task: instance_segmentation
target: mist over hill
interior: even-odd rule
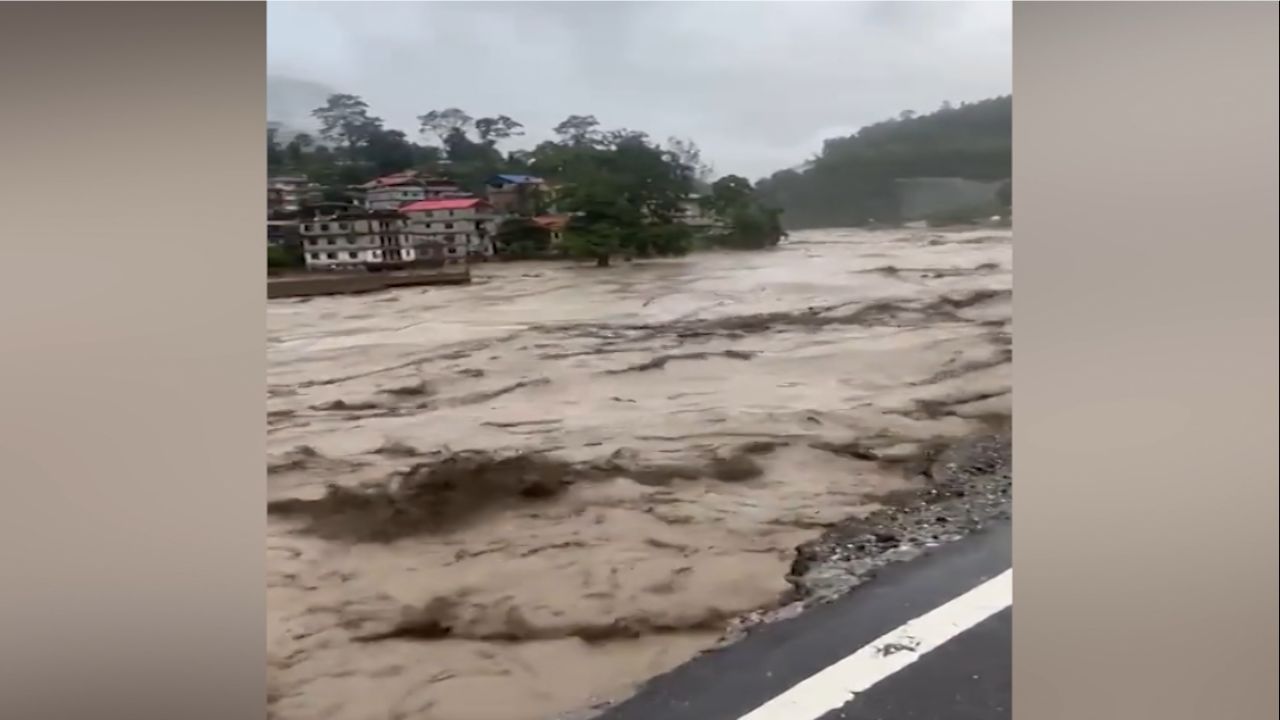
[[[763,199],[784,211],[783,220],[788,228],[856,226],[868,223],[916,219],[920,214],[951,209],[960,203],[981,204],[977,200],[989,196],[994,202],[997,186],[1011,176],[1012,130],[1012,95],[953,106],[947,104],[933,113],[918,115],[906,110],[896,118],[867,126],[852,135],[826,140],[820,154],[801,168],[782,170],[755,184]]]

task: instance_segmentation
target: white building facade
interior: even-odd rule
[[[426,199],[427,195],[425,188],[415,184],[405,184],[367,189],[365,196],[365,206],[370,210],[376,211],[383,210],[395,210],[403,205]]]
[[[323,198],[322,188],[305,177],[273,177],[268,179],[268,212],[276,211],[289,213],[296,212],[305,204],[320,202]]]
[[[450,258],[445,251],[445,245],[437,239],[414,236],[407,231],[408,220],[403,216],[393,212],[345,213],[326,218],[320,217],[300,224],[304,257],[309,270],[346,270],[401,266],[415,264],[465,264],[466,255]]]
[[[425,200],[402,207],[400,211],[406,218],[404,232],[416,242],[433,241],[443,244],[445,256],[449,258],[462,258],[467,257],[486,258],[495,255],[494,237],[496,217],[490,204],[478,198],[449,198],[434,200]]]
[[[689,226],[703,228],[714,227],[720,224],[720,220],[713,214],[704,209],[699,196],[694,195],[680,202],[680,208],[676,219]]]
[[[415,171],[407,171],[376,179],[362,186],[365,207],[371,211],[394,210],[409,204],[423,200],[455,197],[462,194],[459,187],[447,179],[421,176]]]

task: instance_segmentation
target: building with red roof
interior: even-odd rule
[[[445,178],[426,176],[415,170],[409,170],[377,178],[358,187],[364,192],[366,207],[371,210],[395,210],[404,205],[426,199],[448,198],[466,195],[455,183]]]
[[[496,218],[492,205],[483,199],[471,197],[467,198],[449,198],[421,200],[402,206],[399,211],[406,218],[405,232],[416,239],[444,241],[446,257],[463,257],[484,258],[491,257],[495,252],[494,239]]]
[[[464,198],[452,198],[428,199],[414,202],[400,207],[401,213],[441,213],[440,217],[452,216],[446,214],[452,211],[458,211],[471,209],[487,211],[491,210],[491,204],[480,198],[466,197]]]
[[[555,248],[561,245],[563,241],[565,233],[571,219],[570,215],[542,215],[531,219],[535,225],[548,233],[548,243],[551,248]]]

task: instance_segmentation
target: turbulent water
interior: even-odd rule
[[[480,266],[472,286],[401,290],[368,296],[272,301],[268,308],[269,680],[273,716],[293,720],[544,720],[576,714],[628,694],[637,684],[718,644],[739,617],[784,603],[795,549],[837,520],[873,512],[879,498],[912,485],[887,459],[910,457],[925,442],[963,435],[1010,411],[1011,234],[1000,229],[969,232],[817,231],[798,233],[773,251],[707,254],[600,269],[559,262]]]

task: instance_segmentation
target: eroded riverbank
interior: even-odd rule
[[[1011,235],[1005,230],[958,233],[829,231],[800,233],[770,253],[718,253],[604,269],[539,264],[479,267],[473,286],[269,304],[269,668],[275,716],[298,719],[542,720],[591,708],[715,645],[743,623],[856,581],[872,528],[839,533],[855,521],[908,513],[937,478],[907,468],[932,461],[949,440],[993,431],[1009,415]]]

